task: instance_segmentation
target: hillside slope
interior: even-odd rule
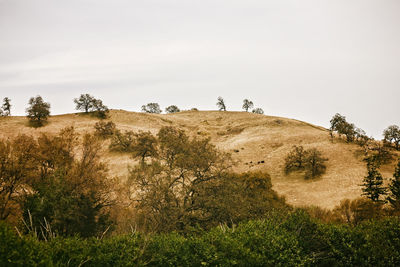
[[[137,113],[120,110],[111,110],[110,119],[122,130],[148,130],[155,133],[163,126],[174,126],[185,130],[191,136],[209,136],[214,144],[220,149],[231,153],[233,158],[237,163],[234,170],[241,171],[258,170],[270,172],[274,189],[279,193],[285,196],[288,202],[297,206],[306,205],[315,205],[326,208],[332,208],[345,198],[353,199],[360,196],[361,192],[360,184],[366,173],[365,165],[358,154],[359,148],[355,145],[336,140],[332,143],[326,129],[296,120],[241,112],[197,111],[188,111],[167,115]],[[0,118],[0,138],[12,138],[21,133],[37,136],[42,132],[55,133],[66,126],[74,126],[78,133],[91,132],[98,119],[82,114],[67,114],[50,117],[48,125],[37,129],[29,127],[25,117],[10,117]],[[327,164],[327,172],[320,178],[313,180],[305,180],[303,176],[295,173],[288,176],[284,174],[283,169],[285,155],[290,151],[293,145],[302,145],[306,148],[318,148],[329,160]],[[103,150],[104,158],[108,161],[112,175],[126,177],[128,165],[135,163],[128,154],[112,153],[108,152],[106,142]],[[394,167],[391,165],[381,168],[384,177],[391,177]]]

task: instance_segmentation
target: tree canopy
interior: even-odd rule
[[[41,96],[38,96],[30,98],[29,102],[29,106],[26,110],[27,116],[33,126],[39,127],[43,125],[43,124],[48,118],[50,114],[50,104],[46,102],[45,103],[43,99]]]
[[[149,103],[147,104],[142,106],[142,112],[149,113],[154,113],[158,114],[162,112],[162,111],[158,103]]]
[[[242,107],[246,112],[254,106],[253,102],[247,99],[244,99],[243,101],[243,105]]]

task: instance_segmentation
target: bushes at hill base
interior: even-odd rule
[[[94,266],[281,266],[400,266],[400,223],[399,218],[389,218],[382,220],[366,221],[354,227],[346,225],[325,224],[312,219],[304,211],[297,211],[289,215],[271,212],[265,219],[242,223],[235,227],[220,226],[208,231],[184,236],[176,233],[149,235],[136,234],[100,239],[93,238],[83,239],[74,237],[68,238],[55,238],[47,242],[36,240],[28,236],[20,237],[4,224],[0,224],[0,266],[19,265]]]

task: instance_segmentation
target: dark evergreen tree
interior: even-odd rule
[[[368,174],[368,175],[364,177],[363,184],[362,183],[363,188],[362,189],[363,193],[362,194],[374,202],[379,203],[385,202],[386,201],[380,198],[385,195],[386,195],[386,189],[383,185],[383,178],[379,171],[378,170],[376,164],[373,160],[368,160],[367,164]]]
[[[396,166],[393,178],[390,182],[389,187],[390,194],[388,198],[388,200],[393,207],[397,209],[400,209],[400,158],[399,158],[397,166]]]

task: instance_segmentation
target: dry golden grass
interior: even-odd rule
[[[121,110],[111,110],[110,119],[122,130],[143,130],[155,133],[163,126],[174,126],[183,129],[191,136],[210,137],[213,143],[220,149],[231,153],[237,164],[234,168],[238,171],[260,170],[270,172],[274,189],[286,197],[288,203],[298,206],[309,205],[314,205],[326,208],[332,208],[345,198],[353,199],[359,197],[361,193],[360,185],[366,173],[365,165],[361,158],[357,156],[358,146],[337,140],[332,143],[326,129],[296,120],[242,112],[190,111],[164,115],[129,112]],[[0,118],[0,138],[12,138],[22,133],[36,136],[43,132],[48,133],[56,133],[61,129],[68,126],[74,126],[78,133],[92,132],[94,124],[98,121],[96,118],[82,114],[65,114],[67,115],[52,116],[46,126],[37,129],[29,127],[25,117],[10,117]],[[301,174],[295,173],[286,176],[283,171],[284,159],[293,145],[302,145],[306,148],[318,148],[329,160],[327,164],[327,172],[320,178],[313,180],[305,180]],[[111,174],[123,178],[127,173],[128,164],[135,164],[128,154],[109,153],[105,142],[104,156],[110,167]],[[394,169],[394,163],[380,169],[385,177],[391,177]],[[257,163],[262,161],[266,163]]]

